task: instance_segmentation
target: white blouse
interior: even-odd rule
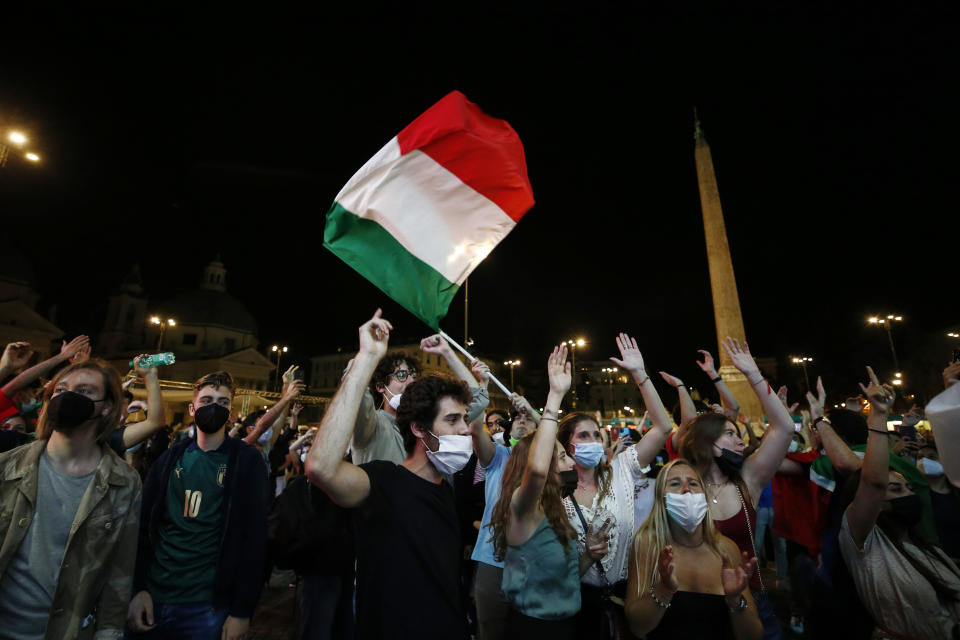
[[[608,517],[616,524],[609,529],[608,552],[601,561],[606,576],[611,584],[628,578],[628,558],[633,535],[649,514],[653,503],[654,480],[644,475],[650,467],[641,468],[638,462],[635,447],[631,446],[615,458],[611,466],[611,484],[602,496],[597,492],[591,505],[579,505],[584,517],[596,532]],[[577,532],[580,551],[585,549],[585,534],[583,526],[570,498],[565,498],[564,503],[569,521]],[[607,583],[593,564],[580,581],[594,586],[603,587]]]

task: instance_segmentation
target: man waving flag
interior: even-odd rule
[[[488,116],[458,91],[453,91],[427,110],[391,140],[352,177],[336,197],[327,217],[323,245],[396,301],[437,331],[458,288],[472,271],[511,230],[534,203],[521,140],[508,122]]]

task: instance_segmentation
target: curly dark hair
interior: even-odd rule
[[[431,430],[438,413],[440,400],[445,397],[450,397],[466,406],[470,403],[472,396],[465,382],[444,376],[432,375],[412,381],[404,391],[397,410],[396,423],[403,438],[405,449],[408,455],[412,453],[418,439],[410,427],[414,423],[424,429]]]
[[[393,373],[397,366],[405,362],[411,370],[418,377],[421,375],[422,369],[421,363],[417,357],[402,351],[394,351],[386,354],[379,362],[374,372],[370,381],[369,388],[373,397],[376,398],[381,394],[377,387],[379,385],[386,385],[388,376]]]

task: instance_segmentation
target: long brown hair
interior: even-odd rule
[[[492,537],[495,557],[502,562],[505,555],[507,546],[506,536],[507,524],[511,515],[511,502],[514,493],[521,483],[527,463],[531,446],[536,433],[526,435],[514,446],[503,473],[500,498],[494,508],[490,522],[487,526],[492,527]],[[576,538],[576,532],[570,524],[562,501],[557,470],[557,457],[553,454],[550,467],[540,498],[540,506],[562,545],[565,552],[569,552],[569,541]]]
[[[658,474],[655,482],[653,506],[649,515],[634,535],[632,547],[637,574],[638,595],[646,593],[650,587],[660,581],[658,557],[663,547],[673,543],[665,500],[667,476],[674,466],[681,465],[690,467],[698,477],[703,488],[703,482],[696,468],[686,460],[678,458],[665,465]],[[720,534],[715,525],[708,509],[702,523],[704,544],[719,557],[726,558],[733,566],[737,566],[740,558],[729,558],[720,548]],[[646,541],[647,551],[643,558],[640,554],[640,541]],[[641,572],[641,566],[649,569],[645,577]]]
[[[735,424],[723,415],[712,411],[698,416],[690,422],[678,446],[679,457],[685,459],[689,465],[693,467],[700,476],[708,476],[710,469],[715,457],[713,449],[715,442],[722,435],[728,421]],[[748,488],[738,473],[729,478],[740,489],[745,501],[750,501]]]
[[[576,412],[565,417],[559,425],[557,438],[564,450],[569,453],[569,446],[577,425],[584,421],[589,421],[601,428],[595,418],[586,413]],[[595,468],[598,491],[598,504],[612,487],[612,467],[604,457]]]
[[[105,361],[99,358],[91,358],[86,361],[70,365],[61,370],[45,388],[43,399],[43,406],[38,421],[36,432],[36,440],[46,440],[51,436],[52,426],[48,414],[49,402],[60,382],[67,376],[79,370],[92,370],[101,374],[104,391],[104,400],[111,403],[111,409],[105,414],[99,417],[95,430],[96,442],[102,442],[120,424],[121,410],[119,399],[121,395],[121,384],[120,377],[116,370]]]

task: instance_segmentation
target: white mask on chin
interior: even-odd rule
[[[437,451],[426,450],[426,455],[435,468],[441,473],[451,475],[463,469],[467,464],[473,452],[473,445],[471,436],[465,435],[446,435],[440,436],[427,432],[439,441],[439,447]]]
[[[389,395],[387,403],[395,412],[397,410],[401,400],[402,392],[398,394],[392,394],[388,388],[384,387],[384,392]]]

